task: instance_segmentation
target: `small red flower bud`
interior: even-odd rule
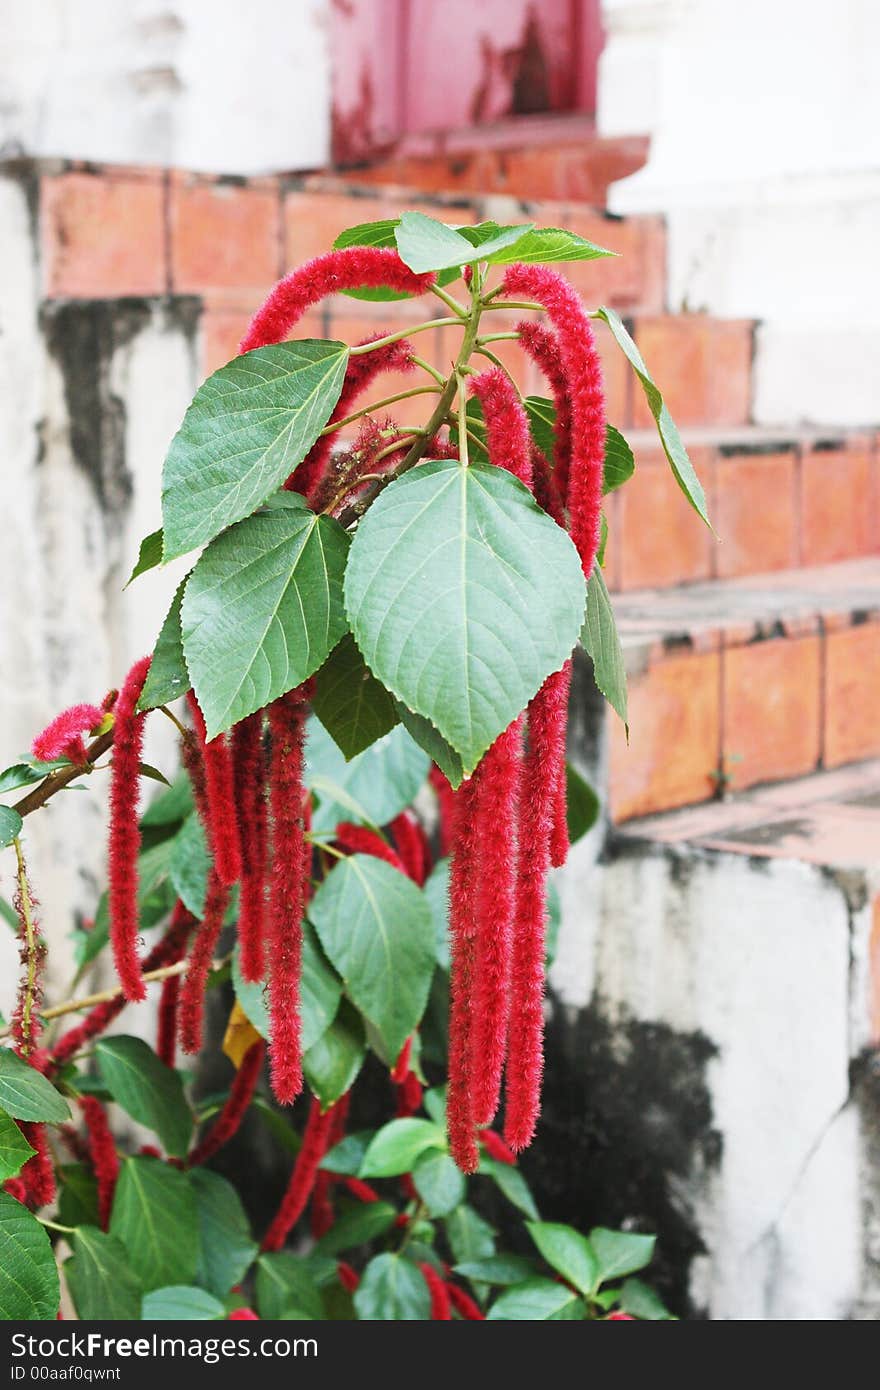
[[[421,824],[411,812],[405,810],[391,822],[391,830],[400,859],[408,876],[420,887],[424,885],[431,867],[431,853],[427,836]]]
[[[488,1127],[480,1131],[479,1138],[489,1156],[499,1162],[513,1166],[516,1162],[516,1157],[500,1135]]]

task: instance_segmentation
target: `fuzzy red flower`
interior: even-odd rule
[[[493,1130],[488,1127],[480,1131],[479,1138],[489,1156],[499,1162],[513,1166],[516,1162],[515,1155],[502,1138]]]
[[[25,1189],[27,1203],[36,1209],[52,1204],[56,1197],[56,1185],[51,1151],[46,1132],[46,1127],[43,1123],[20,1122],[19,1126],[26,1140],[35,1151],[21,1169],[20,1177]]]
[[[423,1090],[422,1086],[415,1072],[410,1070],[396,1089],[397,1100],[396,1113],[396,1118],[406,1118],[415,1114],[421,1106]]]
[[[471,379],[470,390],[481,401],[487,432],[487,445],[490,461],[495,465],[506,469],[531,489],[532,485],[531,441],[528,419],[517,390],[507,373],[499,367],[494,367]]]
[[[413,1039],[411,1035],[405,1042],[390,1072],[390,1078],[392,1082],[398,1085],[403,1083],[410,1069]]]
[[[555,409],[553,467],[553,480],[561,498],[566,498],[571,455],[571,437],[572,433],[571,406],[565,365],[556,334],[541,324],[530,321],[523,321],[517,325],[522,347],[535,362],[546,378],[550,386]]]
[[[257,1313],[249,1307],[243,1307],[232,1310],[228,1315],[227,1320],[260,1320]]]
[[[337,1262],[337,1275],[342,1286],[346,1291],[351,1294],[357,1290],[360,1282],[360,1277],[351,1265],[344,1261]]]
[[[406,873],[405,867],[399,855],[379,833],[367,827],[348,822],[339,822],[335,832],[335,841],[339,848],[350,854],[362,853],[381,859],[402,873]]]
[[[454,838],[456,794],[450,783],[438,766],[432,765],[429,774],[429,782],[437,795],[440,827],[440,850],[444,857],[452,853]]]
[[[296,1159],[289,1183],[279,1208],[263,1240],[261,1248],[265,1251],[276,1251],[282,1248],[289,1233],[306,1208],[321,1161],[326,1151],[334,1120],[334,1106],[322,1114],[319,1100],[312,1098],[307,1123],[303,1134],[301,1147]]]
[[[485,1320],[485,1316],[477,1303],[463,1290],[451,1281],[447,1281],[446,1287],[452,1305],[464,1320]]]
[[[180,981],[178,976],[172,976],[162,981],[158,1010],[156,1052],[158,1057],[168,1066],[173,1068],[176,1062],[177,1046],[177,1019]]]
[[[208,875],[202,920],[194,940],[186,972],[180,987],[178,1004],[179,1036],[183,1052],[195,1054],[202,1048],[205,992],[216,945],[220,935],[229,903],[230,889],[219,878],[216,867],[212,867]]]
[[[44,761],[53,761],[65,756],[77,764],[84,764],[88,761],[86,748],[81,735],[94,729],[102,722],[104,715],[102,710],[93,704],[81,703],[70,707],[59,713],[41,733],[33,740],[32,751],[35,757]]]
[[[97,1184],[99,1223],[103,1231],[108,1229],[114,1194],[119,1172],[119,1158],[104,1108],[95,1096],[81,1096],[79,1102],[84,1117],[89,1140],[91,1162]]]
[[[449,1075],[447,1109],[447,1125],[451,1154],[462,1172],[473,1173],[479,1161],[471,1091],[471,1071],[475,950],[476,946],[472,896],[477,870],[476,859],[479,846],[477,807],[477,785],[473,777],[461,785],[456,794],[456,826],[449,887],[451,959],[449,1035]]]
[[[138,900],[138,856],[140,845],[138,818],[139,783],[145,715],[137,712],[137,705],[150,665],[150,656],[136,662],[126,677],[116,702],[110,796],[109,873],[108,889],[111,942],[116,970],[127,1000],[134,1002],[145,999],[146,992],[137,951],[139,927]]]
[[[279,281],[253,319],[240,345],[240,353],[283,341],[308,309],[329,295],[351,289],[388,287],[403,292],[419,295],[426,292],[435,281],[434,274],[417,275],[406,266],[393,248],[352,247],[327,253],[308,262]]]
[[[234,777],[242,867],[238,928],[242,977],[250,983],[262,980],[265,970],[265,883],[268,855],[266,798],[265,794],[266,774],[262,732],[262,714],[254,714],[237,725],[233,733]]]
[[[222,884],[232,886],[241,877],[241,857],[239,841],[239,827],[236,809],[232,751],[223,734],[207,742],[205,721],[194,692],[190,691],[187,697],[203,758],[207,807],[207,818],[206,830],[217,874]]]
[[[405,872],[419,887],[424,886],[431,867],[431,852],[429,842],[424,829],[419,820],[409,811],[404,811],[391,822],[391,832]]]
[[[261,1039],[252,1044],[243,1058],[234,1079],[226,1101],[207,1132],[188,1157],[188,1166],[192,1167],[204,1163],[231,1140],[237,1132],[251,1103],[260,1074],[265,1053],[265,1042]]]
[[[445,1282],[429,1263],[424,1262],[419,1265],[429,1291],[431,1300],[431,1320],[451,1320],[450,1296]]]

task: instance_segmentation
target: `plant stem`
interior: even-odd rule
[[[464,320],[450,317],[431,320],[405,328],[383,337],[350,349],[350,357],[360,356],[418,333],[445,326],[463,326]]]
[[[18,894],[24,931],[26,960],[27,964],[25,989],[22,1002],[20,1026],[25,1056],[31,1053],[32,1017],[37,980],[38,953],[37,948],[37,938],[25,861],[19,837],[16,836],[13,841],[17,863],[17,876]]]
[[[468,308],[441,287],[435,284],[431,287],[431,291],[435,296],[443,301],[457,316],[463,320],[468,317]]]
[[[485,357],[495,366],[504,372],[516,390],[518,395],[522,400],[522,394],[517,383],[509,370],[502,360],[494,353],[490,350],[484,347],[478,345],[475,349],[475,353]]]
[[[183,737],[187,737],[189,732],[183,724],[171,710],[164,705],[157,707],[176,727],[179,732]]]
[[[75,1228],[61,1224],[44,1217],[37,1216],[37,1220],[45,1227],[50,1230],[67,1235],[72,1235],[76,1233]]]
[[[321,430],[318,438],[337,432],[366,415],[373,413],[398,402],[422,394],[430,393],[435,394],[441,389],[435,385],[414,387],[407,390],[373,402],[344,418],[334,422]]]
[[[23,817],[42,806],[55,794],[67,786],[80,775],[91,773],[98,758],[112,746],[113,740],[112,728],[94,740],[86,750],[87,762],[82,765],[74,764],[51,773],[31,791],[14,804],[14,809]]]
[[[424,359],[416,355],[412,355],[411,359],[414,365],[431,375],[441,388],[445,385],[445,378],[443,374]]]
[[[478,349],[484,345],[494,341],[513,340],[519,340],[520,336],[518,332],[511,331],[506,332],[481,335],[478,339],[476,345]]]
[[[531,301],[517,301],[507,300],[497,303],[484,300],[481,307],[487,311],[524,311],[545,312],[545,306],[537,302]]]
[[[398,1255],[402,1253],[406,1248],[412,1236],[413,1229],[426,1213],[426,1207],[424,1202],[420,1198],[405,1228],[402,1240],[398,1248]]]

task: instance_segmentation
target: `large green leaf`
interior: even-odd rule
[[[596,563],[591,574],[587,588],[587,607],[580,639],[582,645],[592,659],[596,684],[626,726],[628,722],[626,669],[609,594],[601,568]]]
[[[60,1294],[58,1273],[51,1245],[46,1230],[26,1207],[4,1192],[0,1192],[0,1320],[15,1321],[33,1321],[54,1319],[58,1310]]]
[[[261,1255],[257,1268],[256,1283],[257,1306],[263,1319],[274,1320],[289,1317],[292,1312],[306,1320],[323,1320],[323,1308],[321,1296],[313,1276],[304,1260],[288,1252]]]
[[[463,1262],[455,1266],[456,1273],[475,1282],[499,1285],[518,1284],[530,1278],[535,1274],[535,1263],[518,1255],[500,1254]]]
[[[99,1209],[97,1189],[97,1183],[90,1164],[79,1163],[62,1166],[58,1172],[60,1184],[60,1195],[58,1213],[59,1222],[66,1226],[99,1225]]]
[[[25,1138],[19,1126],[5,1111],[0,1110],[0,1182],[16,1175],[24,1164],[35,1151]]]
[[[352,1176],[359,1175],[364,1156],[373,1137],[373,1130],[361,1130],[349,1133],[328,1151],[322,1160],[321,1166],[325,1171]]]
[[[186,1155],[192,1135],[193,1117],[185,1097],[179,1074],[164,1063],[142,1039],[132,1036],[120,1035],[102,1039],[96,1045],[96,1053],[104,1083],[115,1101],[134,1119],[156,1133],[168,1154],[181,1157]]]
[[[524,229],[520,238],[505,248],[493,250],[487,258],[492,264],[529,263],[545,263],[590,260],[619,254],[601,247],[565,229],[555,228],[535,228],[531,230]]]
[[[173,559],[213,539],[225,528],[251,514],[278,489],[310,449],[338,401],[348,359],[348,348],[343,343],[307,340],[286,342],[248,352],[215,372],[200,387],[169,450],[164,466],[162,500],[165,560]]]
[[[491,258],[519,240],[533,225],[501,227],[487,240],[481,240],[476,244],[463,233],[418,212],[404,212],[395,231],[395,239],[401,259],[415,272],[435,271],[462,266]]]
[[[366,1039],[363,1022],[360,1015],[347,1000],[343,1000],[336,1017],[318,1040],[303,1054],[303,1068],[309,1088],[325,1109],[340,1099],[350,1089],[361,1069],[366,1053]]]
[[[0,805],[0,848],[8,847],[21,832],[23,824],[21,815],[12,807],[5,805]]]
[[[635,469],[634,455],[626,439],[615,427],[608,425],[606,431],[603,483],[603,492],[606,494],[621,486],[632,477]]]
[[[143,538],[140,544],[138,558],[126,584],[126,588],[139,576],[161,565],[163,557],[163,530],[159,528]]]
[[[397,726],[347,762],[337,745],[317,719],[310,719],[307,727],[306,748],[306,783],[320,799],[312,818],[313,829],[320,832],[332,832],[341,820],[363,821],[379,826],[387,824],[411,803],[428,775],[430,759],[403,727]]]
[[[620,1306],[623,1311],[640,1320],[671,1320],[672,1316],[655,1291],[638,1279],[630,1278],[625,1280],[620,1295]]]
[[[86,1321],[124,1321],[140,1319],[142,1287],[125,1247],[114,1237],[91,1225],[80,1225],[72,1238],[73,1255],[64,1265],[65,1278],[80,1319]]]
[[[516,1207],[532,1220],[537,1220],[539,1214],[530,1190],[522,1174],[517,1167],[494,1159],[485,1154],[480,1161],[479,1172],[493,1179],[504,1196]]]
[[[342,977],[347,994],[377,1029],[388,1055],[395,1057],[420,1021],[427,1001],[434,965],[433,929],[429,907],[422,891],[395,868],[371,855],[355,854],[337,864],[320,886],[311,903],[310,917],[330,961]]]
[[[638,348],[619,316],[613,309],[603,306],[594,315],[607,323],[616,341],[636,373],[655,421],[663,448],[677,482],[688,501],[704,522],[709,523],[704,491],[683,444],[677,428],[666,406],[661,393],[650,374]]]
[[[263,511],[238,523],[212,542],[200,558],[186,586],[181,613],[183,646],[187,665],[211,739],[296,686],[318,669],[347,629],[342,602],[342,582],[348,546],[347,534],[331,516],[316,516],[297,493],[279,493]]]
[[[225,1306],[215,1297],[200,1287],[181,1285],[158,1288],[143,1297],[141,1317],[143,1321],[158,1320],[223,1320],[226,1315]]]
[[[8,1048],[0,1048],[0,1107],[15,1119],[60,1123],[70,1118],[70,1112],[67,1103],[53,1085],[42,1075]]]
[[[194,1279],[199,1255],[199,1236],[196,1200],[188,1174],[154,1158],[135,1157],[124,1160],[115,1192],[109,1232],[123,1244],[146,1292],[169,1285],[190,1285]]]
[[[447,1237],[455,1262],[460,1263],[487,1258],[495,1254],[495,1236],[492,1228],[473,1208],[466,1204],[461,1204],[445,1220],[444,1225]]]
[[[652,1259],[656,1242],[656,1236],[618,1231],[599,1227],[591,1230],[589,1238],[591,1248],[598,1262],[598,1282],[604,1282],[637,1272],[646,1266]]]
[[[393,728],[400,721],[393,698],[367,668],[351,634],[347,633],[334,649],[317,675],[313,710],[347,760],[356,756]]]
[[[418,1157],[429,1150],[444,1150],[446,1146],[445,1134],[439,1126],[428,1120],[412,1117],[393,1119],[380,1129],[369,1144],[360,1166],[360,1176],[366,1178],[388,1177],[411,1172]]]
[[[432,721],[461,757],[468,774],[489,746],[530,701],[548,674],[560,668],[571,652],[584,617],[585,591],[580,563],[570,538],[540,509],[527,489],[506,470],[478,465],[463,469],[455,459],[425,463],[386,487],[358,527],[345,578],[346,605],[354,635],[371,671],[410,709]]]
[[[354,1296],[354,1306],[360,1320],[430,1320],[431,1298],[423,1275],[413,1264],[395,1254],[385,1253],[374,1257],[367,1266]]]
[[[594,789],[571,764],[566,763],[566,799],[567,827],[570,844],[574,844],[588,832],[597,821],[600,810],[600,804],[598,796]]]
[[[487,1320],[568,1320],[573,1314],[579,1319],[584,1317],[586,1311],[582,1300],[565,1285],[545,1278],[532,1278],[521,1284],[513,1285],[498,1297],[487,1313]]]
[[[457,790],[464,778],[464,770],[460,756],[443,737],[430,720],[409,710],[401,701],[395,701],[397,712],[405,728],[412,738],[444,774],[452,787]]]
[[[395,232],[401,218],[394,218],[356,225],[346,229],[337,236],[333,244],[335,249],[343,249],[353,246],[396,247]],[[413,298],[410,293],[380,286],[354,288],[343,291],[347,296],[368,301],[393,301]],[[440,272],[437,277],[437,285],[446,285],[458,278],[460,268],[456,267],[450,270]]]
[[[395,1223],[399,1212],[389,1203],[379,1202],[359,1203],[339,1216],[330,1230],[317,1242],[316,1251],[322,1255],[335,1255],[371,1241],[386,1233]]]
[[[597,1285],[601,1278],[599,1262],[590,1241],[572,1227],[559,1223],[533,1221],[527,1224],[527,1229],[544,1259],[570,1283],[587,1296]]]
[[[300,1022],[302,1047],[306,1051],[315,1045],[332,1022],[337,1012],[342,991],[342,983],[328,964],[309,923],[303,923],[302,963],[300,997]],[[269,1038],[270,1026],[264,983],[246,983],[241,976],[238,951],[233,959],[233,980],[236,996],[250,1022],[264,1038]]]
[[[421,1153],[412,1168],[412,1180],[430,1218],[447,1217],[465,1199],[466,1183],[464,1176],[448,1153],[434,1150]]]
[[[178,587],[159,633],[154,650],[149,671],[137,707],[142,710],[149,710],[168,703],[187,692],[192,687],[184,658],[181,628],[181,607],[187,579],[183,579]]]
[[[196,1276],[198,1283],[217,1296],[225,1296],[233,1285],[240,1283],[256,1256],[258,1247],[252,1237],[249,1222],[236,1189],[223,1176],[201,1167],[190,1170],[190,1182],[195,1196],[199,1243]]]

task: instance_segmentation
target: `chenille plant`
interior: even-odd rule
[[[540,1219],[515,1157],[532,1141],[539,1115],[549,875],[595,815],[595,799],[564,757],[572,652],[580,639],[603,693],[626,720],[624,669],[601,567],[605,538],[602,496],[632,475],[633,454],[607,419],[592,320],[603,319],[640,378],[675,478],[704,520],[705,498],[658,390],[622,322],[611,309],[588,310],[553,263],[611,255],[567,231],[490,223],[457,228],[408,212],[342,233],[334,249],[281,280],[256,315],[235,358],[199,388],[164,462],[161,529],[143,541],[133,576],[202,548],[178,590],[154,647],[101,702],[64,710],[0,779],[2,792],[27,788],[14,805],[0,806],[0,833],[15,854],[13,919],[20,936],[23,972],[0,1064],[0,1317],[54,1318],[60,1295],[53,1240],[70,1244],[65,1281],[80,1318],[247,1317],[290,1317],[475,1319],[667,1316],[653,1293],[630,1276],[651,1259],[651,1237],[597,1229],[588,1236]],[[108,888],[89,930],[78,929],[79,978],[109,945],[119,985],[47,1007],[41,986],[46,953],[22,847],[23,818],[106,763],[111,767]],[[235,1189],[207,1166],[249,1115],[261,1116],[294,1163],[285,1195],[257,1244]],[[433,296],[441,313],[357,344],[291,338],[305,311],[338,292],[380,300]],[[226,1094],[194,1100],[177,1058],[203,1049],[207,992],[232,989],[235,998],[223,1048],[236,1072]],[[524,1216],[549,1273],[531,1256],[498,1254],[493,1230],[467,1198],[487,1177]],[[144,724],[157,711],[180,730],[182,772],[142,811],[140,779],[164,777],[143,762]],[[376,1131],[348,1128],[356,1080],[369,1053],[388,1069],[396,1115]],[[492,345],[515,340],[548,381],[548,397],[523,397]],[[156,1046],[108,1030],[128,1004],[144,1000],[156,982]],[[418,334],[439,326],[460,331],[455,359],[444,373],[417,355]],[[158,1140],[133,1154],[131,1133],[115,1139],[104,1106],[112,1101]],[[413,396],[425,399],[424,426],[400,426],[389,411]],[[410,376],[410,389],[362,403],[387,371]],[[302,1133],[285,1117],[302,1094]],[[448,996],[448,1028],[436,1005]]]

